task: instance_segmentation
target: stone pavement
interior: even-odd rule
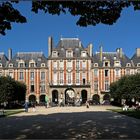
[[[55,107],[51,108],[39,107],[38,106],[36,112],[33,112],[30,108],[28,113],[23,112],[23,113],[18,114],[10,116],[11,117],[0,118],[0,139],[8,139],[6,138],[13,139],[85,139],[90,139],[88,138],[97,139],[133,139],[140,138],[140,132],[139,128],[140,124],[140,120],[133,118],[129,117],[116,113],[106,110],[107,109],[112,108],[116,108],[117,107],[107,106],[90,106],[90,108],[87,108],[84,106],[80,107]]]

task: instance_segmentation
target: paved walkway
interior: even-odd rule
[[[84,105],[83,107],[56,107],[50,108],[38,107],[36,111],[37,112],[33,112],[31,108],[28,113],[25,113],[25,112],[8,117],[4,118],[0,118],[0,139],[7,139],[5,138],[14,139],[48,139],[69,139],[67,138],[76,139],[81,139],[85,138],[87,139],[91,138],[114,139],[123,139],[140,138],[140,133],[139,129],[140,125],[140,120],[122,115],[109,111],[105,110],[113,107],[109,106],[91,106],[87,109]]]

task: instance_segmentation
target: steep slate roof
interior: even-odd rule
[[[138,63],[140,63],[140,57],[137,57],[136,53],[135,53],[132,58],[131,58],[135,66],[137,66]]]
[[[5,67],[8,61],[8,59],[4,53],[2,52],[0,52],[0,63],[1,63],[3,67]]]
[[[99,67],[102,67],[103,66],[103,62],[107,60],[111,61],[110,62],[110,67],[113,67],[114,65],[114,57],[116,57],[115,61],[120,61],[121,62],[121,66],[124,67],[125,67],[127,63],[131,63],[131,61],[124,53],[121,58],[117,52],[103,52],[102,55],[102,63],[100,60],[100,54],[98,51],[97,53],[93,55],[93,59],[92,60],[93,64],[98,63]],[[104,56],[106,58],[104,61]]]
[[[52,51],[57,51],[58,53],[58,57],[64,57],[62,58],[66,57],[66,50],[72,50],[73,52],[73,57],[81,57],[81,51],[87,50],[83,47],[83,46],[81,42],[78,38],[61,38],[56,47],[57,48],[53,48]],[[88,53],[87,56],[89,56]]]
[[[40,67],[41,65],[41,63],[43,63],[47,64],[47,59],[42,52],[19,52],[12,58],[13,59],[8,62],[11,63],[15,66],[13,67],[18,67],[18,60],[24,60],[26,68],[27,67],[29,67],[29,62],[30,60],[34,60],[36,64],[36,67]]]

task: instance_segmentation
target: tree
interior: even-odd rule
[[[126,99],[126,101],[132,101],[130,100],[135,99],[135,101],[140,99],[140,74],[136,74],[134,75],[130,75],[122,77],[122,78],[115,82],[110,85],[110,93],[112,97],[113,98],[122,100],[120,99]]]
[[[0,76],[0,103],[14,101],[19,100],[17,101],[21,101],[25,100],[26,86],[25,84],[20,82],[16,81],[10,77],[9,76],[7,77],[2,76],[1,78]]]
[[[131,6],[133,6],[134,10],[139,10],[140,8],[140,1],[119,0],[107,0],[101,1],[95,0],[97,1],[91,0],[87,0],[83,1],[79,0],[65,1],[52,1],[39,0],[37,1],[32,1],[32,8],[31,10],[36,13],[40,10],[53,15],[57,14],[57,15],[69,13],[73,16],[78,16],[79,18],[76,24],[80,26],[86,26],[91,25],[95,26],[97,24],[101,23],[111,25],[117,21],[121,14],[121,11],[125,8]],[[12,22],[23,23],[27,22],[26,17],[22,16],[20,12],[14,8],[12,4],[14,2],[18,4],[19,0],[12,0],[8,2],[2,2],[0,5],[0,34],[5,35],[5,30],[10,29],[11,29],[11,24]]]

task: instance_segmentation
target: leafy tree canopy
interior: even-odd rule
[[[78,16],[79,18],[77,22],[76,23],[77,25],[87,27],[85,26],[92,25],[94,26],[99,23],[111,25],[117,21],[121,14],[121,11],[126,7],[133,6],[134,10],[139,10],[140,8],[140,1],[138,0],[134,1],[124,0],[102,0],[104,1],[98,0],[88,0],[80,1],[82,0],[63,1],[64,0],[60,1],[47,0],[49,1],[41,0],[35,0],[37,1],[32,1],[32,7],[31,11],[36,13],[40,10],[53,15],[57,14],[57,15],[69,13],[73,16]],[[19,23],[23,23],[27,22],[26,17],[23,16],[18,10],[13,7],[13,3],[17,3],[21,0],[10,0],[8,1],[4,1],[0,3],[0,34],[5,35],[5,31],[11,29],[11,23],[14,22]]]
[[[16,81],[10,77],[9,76],[7,77],[2,76],[1,78],[0,76],[0,103],[6,102],[9,101],[14,101],[18,100],[21,101],[25,100],[26,86],[25,84],[18,81]]]
[[[110,93],[113,98],[126,99],[138,99],[139,101],[140,97],[140,74],[135,74],[137,75],[131,75],[122,77],[122,78],[115,82],[110,85]]]

